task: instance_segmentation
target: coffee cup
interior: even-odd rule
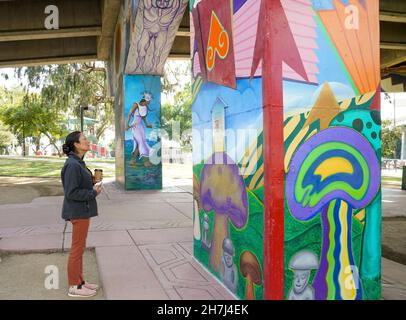
[[[99,182],[102,181],[103,177],[103,170],[101,169],[95,169],[94,172],[94,176],[95,182]]]

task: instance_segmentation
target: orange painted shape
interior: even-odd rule
[[[317,12],[318,13],[324,26],[325,26],[328,32],[335,47],[336,47],[339,54],[342,58],[345,65],[349,72],[357,87],[360,82],[360,77],[356,69],[356,62],[353,58],[351,54],[350,48],[345,37],[343,27],[338,16],[334,10],[322,10]],[[355,70],[355,72],[351,72],[351,70]]]
[[[208,44],[206,58],[206,64],[209,71],[213,70],[215,64],[216,54],[222,59],[226,58],[228,54],[230,45],[229,36],[227,32],[221,23],[214,11],[212,11],[210,25]]]
[[[350,29],[346,28],[345,23],[348,16],[346,12],[346,7],[340,0],[333,0],[335,10],[320,10],[318,13],[346,67],[361,95],[375,90],[378,85],[380,80],[379,71],[379,20],[377,16],[379,12],[378,0],[370,0],[365,2],[365,5],[358,0],[350,0],[349,4],[358,7],[359,29]]]
[[[360,77],[360,81],[357,86],[361,94],[363,94],[370,91],[368,85],[368,80],[366,74],[366,70],[362,56],[361,49],[361,45],[357,37],[357,33],[356,29],[348,29],[345,25],[346,20],[349,16],[345,13],[346,7],[342,2],[338,0],[334,0],[334,2],[339,19],[343,25],[344,34],[349,45],[351,54],[353,58],[356,63],[355,66],[356,70],[352,70],[351,72],[357,72]],[[363,39],[362,47],[363,46],[369,47],[369,43],[367,39]],[[359,3],[355,6],[360,10],[361,6]],[[359,14],[358,18],[361,20],[362,18]]]

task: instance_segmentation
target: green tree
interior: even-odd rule
[[[57,144],[58,140],[67,133],[66,117],[61,111],[56,108],[50,108],[41,95],[34,93],[25,93],[20,90],[12,90],[3,101],[1,108],[1,119],[11,130],[16,136],[23,148],[23,156],[26,156],[26,150],[25,141],[27,137],[32,137],[36,143],[36,151],[39,151],[39,141],[42,134],[49,138],[50,144],[54,146],[61,157],[61,151]]]
[[[388,120],[386,120],[382,122],[382,156],[385,158],[396,158],[396,153],[398,142],[401,139],[402,133],[401,129],[398,127],[393,127],[392,122]]]
[[[0,154],[4,154],[4,153],[6,149],[12,142],[13,136],[8,127],[6,127],[1,121],[0,123]]]
[[[16,90],[10,91],[3,92],[1,108],[0,113],[2,122],[9,127],[12,132],[17,138],[20,144],[23,148],[23,156],[27,155],[26,154],[26,150],[25,139],[28,137],[35,136],[37,133],[33,125],[29,108],[28,107],[28,99],[26,95],[20,90]]]
[[[176,128],[176,124],[178,124],[180,131],[176,134],[180,134],[180,142],[183,147],[187,148],[191,148],[191,135],[189,131],[192,127],[192,113],[191,109],[192,105],[190,65],[190,62],[168,61],[165,66],[165,71],[164,76],[162,79],[162,93],[166,96],[166,100],[173,100],[173,103],[167,102],[162,105],[161,112],[162,129],[164,129],[168,134],[170,138],[175,139],[174,132],[171,130]]]
[[[17,69],[17,75],[21,78],[25,77],[28,83],[28,87],[40,91],[42,102],[47,108],[54,109],[65,112],[68,116],[79,118],[81,106],[95,106],[94,111],[86,111],[88,115],[96,120],[95,129],[96,140],[100,138],[108,127],[112,125],[114,121],[114,107],[112,98],[106,96],[106,70],[103,64],[99,66],[95,63],[87,64],[79,64],[52,65],[37,67],[30,67]]]

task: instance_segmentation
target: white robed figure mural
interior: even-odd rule
[[[128,115],[126,125],[126,131],[130,129],[132,130],[133,146],[133,158],[130,162],[130,165],[135,166],[138,158],[142,158],[144,166],[148,167],[153,166],[149,160],[151,152],[151,148],[148,146],[144,126],[148,128],[153,128],[153,125],[147,123],[147,117],[149,109],[150,104],[152,99],[152,94],[144,91],[143,97],[140,102],[134,102],[134,103]],[[130,124],[131,118],[133,118],[131,125]]]

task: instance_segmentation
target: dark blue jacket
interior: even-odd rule
[[[96,199],[97,193],[93,188],[92,173],[86,166],[84,161],[74,153],[72,152],[68,154],[68,158],[65,163],[61,171],[61,178],[64,191],[64,198],[62,212],[62,218],[65,220],[90,218],[98,215],[98,212]]]

